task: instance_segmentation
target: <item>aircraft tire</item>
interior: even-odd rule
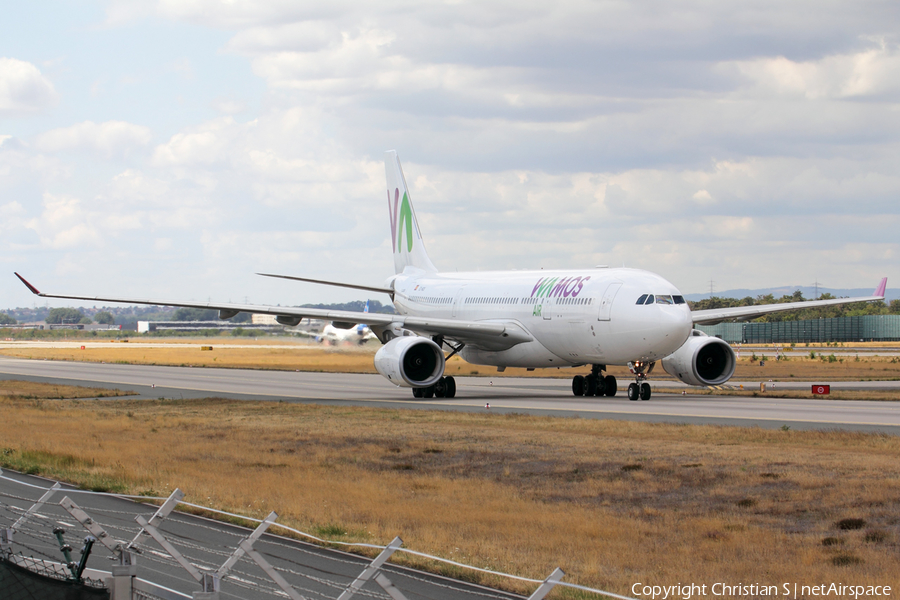
[[[575,396],[583,396],[585,392],[585,380],[584,376],[577,375],[573,377],[572,384],[572,391]]]
[[[435,386],[433,385],[422,389],[422,397],[428,399],[432,399],[435,395]]]
[[[643,382],[640,387],[640,396],[641,400],[645,401],[651,398],[652,391],[649,383]]]
[[[584,395],[590,397],[600,395],[599,390],[598,381],[595,376],[589,376],[585,378],[585,383],[586,383]]]
[[[604,379],[604,395],[608,397],[614,397],[617,392],[617,381],[614,375],[607,375]]]
[[[412,391],[414,397],[417,398],[422,398],[423,396],[423,388],[413,388]]]
[[[635,383],[631,383],[628,387],[628,397],[630,401],[637,401],[639,397],[639,386]]]
[[[456,386],[455,379],[451,376],[447,376],[444,378],[445,388],[445,398],[454,398],[456,394]]]
[[[442,398],[446,397],[446,380],[443,376],[433,385],[434,391],[434,396],[438,398]]]

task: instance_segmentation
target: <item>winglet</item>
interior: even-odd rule
[[[20,275],[16,272],[13,272],[32,293],[37,295],[41,295],[38,289],[32,285]]]
[[[887,281],[887,277],[883,277],[875,291],[873,296],[878,296],[883,298],[885,296]]]

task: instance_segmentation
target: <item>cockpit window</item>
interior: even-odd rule
[[[648,294],[644,294],[640,296],[636,303],[638,305],[642,305],[644,304],[646,299],[647,299]]]
[[[673,298],[674,302],[676,305],[681,304],[685,304],[685,300],[683,296],[679,295],[674,295]]]
[[[673,304],[673,299],[671,295],[656,295],[656,304],[662,304],[669,305]]]
[[[648,296],[646,301],[645,304],[653,304],[655,300],[654,299],[654,295],[650,294]]]

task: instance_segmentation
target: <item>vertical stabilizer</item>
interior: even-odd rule
[[[432,273],[437,271],[426,252],[409,193],[396,151],[391,150],[385,153],[385,163],[392,246],[396,273],[400,273],[409,266]]]

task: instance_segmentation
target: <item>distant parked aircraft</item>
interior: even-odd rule
[[[359,345],[364,345],[369,341],[377,338],[368,325],[361,323],[347,329],[338,328],[329,323],[325,325],[321,333],[315,337],[316,341],[322,343],[327,343],[331,345],[336,345],[344,343],[353,343]],[[369,302],[367,301],[364,309],[364,313],[369,314]]]

